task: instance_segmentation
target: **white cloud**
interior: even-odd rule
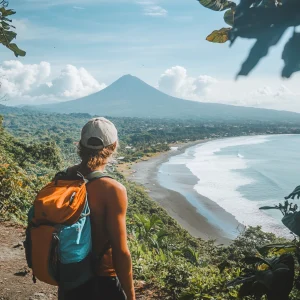
[[[51,101],[60,101],[76,99],[96,92],[106,87],[105,83],[99,83],[85,68],[78,68],[72,65],[68,65],[63,68],[58,76],[53,76],[51,72],[51,65],[47,62],[42,62],[38,64],[22,64],[21,62],[14,60],[6,61],[0,66],[0,76],[1,84],[0,95],[6,95],[12,104],[31,102],[43,103]]]
[[[275,98],[279,98],[287,96],[291,96],[295,95],[293,92],[284,85],[283,84],[278,88],[272,88],[269,86],[264,86],[259,88],[250,94],[250,96],[255,97],[267,96]]]
[[[252,92],[244,96],[241,100],[244,105],[251,106],[269,108],[288,110],[292,110],[300,111],[300,104],[299,99],[300,93],[293,92],[287,87],[283,83],[279,87],[277,86],[273,87],[267,86],[260,87]]]
[[[86,8],[78,6],[73,6],[73,9],[79,10],[83,10]]]
[[[176,66],[166,70],[160,77],[158,84],[159,89],[168,94],[178,97],[193,100],[199,100],[199,97],[204,96],[209,93],[211,85],[217,83],[216,79],[210,76],[206,75],[202,75],[195,77],[188,76],[187,71],[184,67]]]
[[[145,7],[144,10],[144,14],[150,16],[166,16],[168,12],[163,8],[159,6],[148,6],[150,7]]]
[[[288,81],[272,78],[259,78],[255,79],[249,78],[245,78],[238,81],[217,78],[218,80],[208,75],[202,75],[195,77],[189,76],[187,70],[183,67],[179,66],[175,66],[162,73],[158,81],[158,88],[162,91],[170,95],[184,99],[205,102],[254,107],[293,111],[300,112],[300,91],[298,83],[299,78],[292,79]]]
[[[247,78],[242,81],[237,82],[225,80],[220,81],[210,92],[208,96],[204,101],[217,102],[227,104],[273,109],[295,111],[300,112],[300,92],[298,87],[296,81],[284,82],[278,79],[271,78],[253,79]]]
[[[166,17],[168,13],[168,11],[162,7],[158,5],[157,5],[155,1],[138,1],[137,3],[143,7],[143,14],[147,16],[158,17]]]

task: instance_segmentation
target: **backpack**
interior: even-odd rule
[[[54,178],[50,183],[40,190],[28,214],[28,225],[26,231],[26,239],[24,243],[25,252],[28,266],[32,269],[33,275],[33,281],[36,282],[36,278],[46,283],[53,285],[58,286],[64,290],[69,290],[77,287],[86,282],[94,276],[92,265],[93,265],[92,242],[91,235],[90,212],[87,195],[86,185],[93,180],[105,177],[110,177],[98,171],[90,173],[86,178],[80,173],[69,175],[66,170],[56,174]],[[108,248],[96,258],[102,258]]]

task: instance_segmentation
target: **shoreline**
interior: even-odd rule
[[[231,215],[213,201],[197,193],[193,188],[198,180],[187,168],[184,172],[179,174],[185,178],[178,183],[184,188],[180,192],[164,187],[158,179],[158,172],[160,167],[172,157],[184,153],[189,148],[206,142],[209,140],[200,140],[192,142],[171,145],[171,147],[178,147],[178,150],[171,150],[160,154],[143,161],[138,162],[131,166],[131,173],[125,177],[129,180],[133,181],[144,186],[150,197],[166,210],[168,214],[172,217],[185,229],[194,237],[206,240],[210,239],[215,240],[217,244],[223,244],[228,245],[236,236],[229,236],[223,229],[229,226],[238,236],[238,228],[242,225]],[[197,209],[196,205],[192,205],[193,202],[201,205],[207,212],[205,217],[201,209]],[[217,222],[214,223],[206,216],[210,214]]]

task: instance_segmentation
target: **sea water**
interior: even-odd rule
[[[160,176],[164,176],[164,170],[169,169],[174,165],[187,167],[197,179],[196,184],[191,186],[196,192],[210,199],[229,213],[240,223],[247,226],[261,226],[264,231],[272,232],[285,237],[289,232],[281,223],[282,214],[278,211],[263,211],[258,208],[266,205],[270,206],[284,202],[284,198],[300,183],[300,135],[271,135],[269,136],[255,136],[230,138],[211,141],[191,147],[183,153],[173,157],[161,167]],[[211,211],[210,216],[206,214],[208,221],[218,218]],[[300,199],[292,202],[300,204]]]

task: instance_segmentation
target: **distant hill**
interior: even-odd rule
[[[129,75],[125,75],[106,88],[94,94],[75,100],[60,103],[36,106],[35,109],[51,112],[68,113],[88,113],[94,115],[102,115],[116,117],[131,117],[154,118],[198,119],[214,121],[269,121],[300,122],[300,114],[290,112],[262,109],[211,103],[204,103],[180,99],[167,95],[152,87],[136,77]]]
[[[8,106],[0,104],[0,114],[5,114],[16,113],[20,111],[21,111],[21,109],[17,107],[12,106]]]

